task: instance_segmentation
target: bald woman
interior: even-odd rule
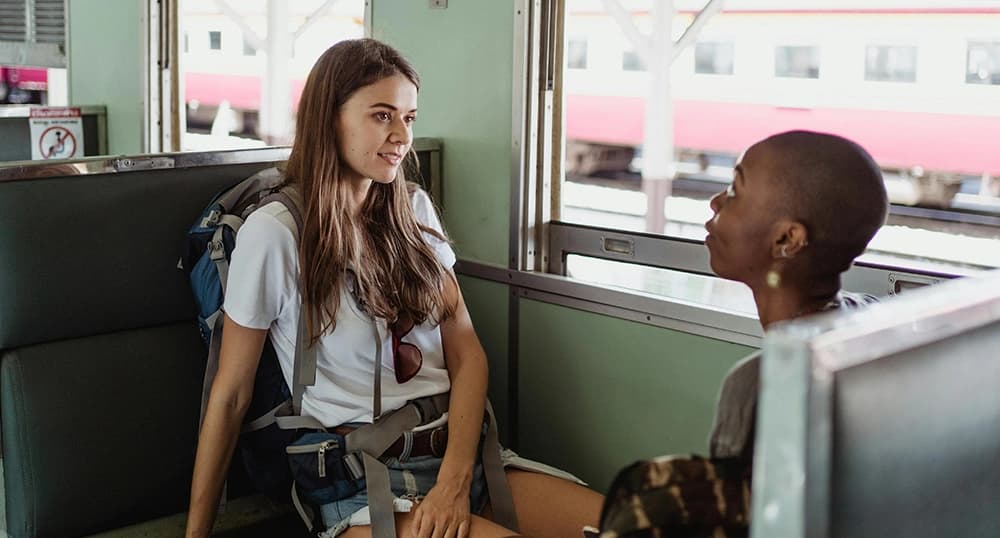
[[[775,135],[751,146],[735,166],[733,182],[710,201],[714,216],[705,224],[711,268],[718,276],[744,283],[751,289],[762,327],[766,330],[772,323],[839,308],[852,308],[875,300],[871,296],[846,293],[840,290],[840,276],[866,248],[870,240],[885,221],[888,204],[881,172],[867,151],[854,142],[835,135],[803,131],[792,131]],[[752,457],[759,373],[759,352],[741,361],[728,373],[723,384],[710,441],[710,453],[713,458]]]
[[[761,324],[765,330],[774,323],[832,309],[857,307],[875,298],[840,291],[840,276],[864,250],[886,218],[887,198],[880,170],[863,147],[838,136],[796,130],[773,136],[751,146],[735,166],[732,184],[710,200],[714,215],[706,224],[711,268],[721,277],[746,284],[752,291]],[[669,456],[638,462],[622,470],[613,482],[602,513],[601,531],[613,536],[748,536],[750,517],[749,495],[759,377],[759,352],[742,360],[727,374],[722,387],[710,441],[710,458]]]

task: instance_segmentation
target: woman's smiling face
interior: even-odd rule
[[[412,125],[416,118],[417,108],[417,88],[406,76],[394,75],[363,87],[354,92],[340,108],[337,126],[338,154],[346,166],[342,173],[342,178],[358,181],[369,179],[381,183],[391,183],[395,178],[400,166],[412,143]]]

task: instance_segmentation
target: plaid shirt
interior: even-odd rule
[[[760,352],[756,352],[736,364],[727,375],[723,383],[710,440],[710,459],[693,456],[665,456],[635,463],[619,472],[611,486],[601,516],[601,538],[681,536],[698,538],[745,537],[749,533],[751,477],[756,410],[759,382]],[[877,301],[872,295],[841,292],[820,311],[826,311],[843,308],[855,308]]]

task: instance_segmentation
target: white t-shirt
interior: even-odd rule
[[[268,329],[285,379],[291,389],[294,351],[301,301],[298,287],[299,275],[296,228],[293,218],[284,205],[276,202],[264,206],[251,214],[238,232],[229,270],[224,310],[233,321],[248,328]],[[305,390],[301,414],[312,416],[329,428],[349,422],[372,422],[373,383],[376,348],[372,319],[359,311],[352,296],[343,285],[335,329],[323,335],[318,342],[316,383]],[[422,367],[414,378],[401,385],[395,380],[391,336],[384,318],[375,321],[382,341],[381,387],[383,412],[399,408],[412,399],[443,393],[450,389],[450,380],[445,366],[440,328],[427,322],[414,328],[402,339],[419,347],[423,358]],[[418,222],[440,232],[441,226],[429,197],[423,190],[417,189],[410,198]],[[424,237],[443,266],[450,269],[457,259],[449,244],[425,233]]]

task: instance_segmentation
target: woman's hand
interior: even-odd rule
[[[439,474],[438,480],[421,502],[414,508],[414,518],[413,533],[414,538],[468,538],[470,523],[470,495],[471,477],[442,478]]]

